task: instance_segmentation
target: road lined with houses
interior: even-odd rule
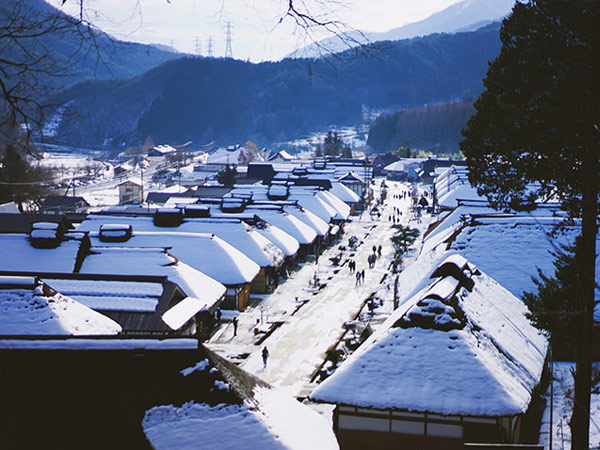
[[[385,277],[390,271],[394,253],[391,238],[395,232],[390,216],[397,212],[396,217],[405,225],[409,224],[411,201],[410,194],[403,198],[400,194],[409,189],[408,185],[388,182],[388,196],[380,216],[365,213],[346,224],[345,235],[341,242],[329,248],[314,262],[306,264],[293,274],[270,295],[263,296],[260,304],[252,306],[238,316],[238,329],[235,337],[232,323],[224,324],[211,340],[208,346],[229,358],[248,355],[242,364],[243,368],[275,386],[285,388],[293,395],[300,395],[324,360],[328,349],[337,343],[344,333],[343,323],[353,320],[370,297],[379,290],[386,291],[377,295],[390,305],[381,309],[391,313],[393,298],[393,290],[390,277]],[[368,257],[378,245],[382,246],[381,255],[372,269],[368,268]],[[357,281],[355,273],[351,273],[347,263],[351,259],[356,262],[356,272],[365,271],[365,279],[361,283]],[[279,326],[264,340],[254,334],[255,328],[265,332],[274,322]],[[355,235],[359,243],[355,251],[349,248],[349,239]],[[340,247],[344,248],[339,265],[334,265],[329,258],[340,257]],[[264,368],[262,349],[268,347],[269,356]],[[383,278],[387,278],[386,285],[382,286]],[[380,195],[377,186],[376,197]]]

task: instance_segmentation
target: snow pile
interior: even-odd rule
[[[0,334],[5,335],[109,335],[118,334],[122,328],[115,322],[83,305],[50,289],[41,283],[27,287],[11,289],[7,287],[7,283],[1,283],[0,288]]]
[[[434,268],[441,270],[445,263],[453,263],[454,269],[438,277],[394,312],[378,332],[369,338],[334,374],[315,389],[310,398],[317,401],[383,409],[395,409],[451,415],[497,416],[523,413],[528,407],[533,389],[540,380],[548,342],[525,318],[526,309],[522,302],[488,276],[481,273],[456,254]]]

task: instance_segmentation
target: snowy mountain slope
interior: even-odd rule
[[[355,31],[348,33],[349,39],[344,39],[338,36],[332,37],[298,50],[289,56],[294,57],[315,57],[320,56],[324,53],[336,53],[347,49],[349,45],[353,46],[363,43],[402,40],[437,33],[452,33],[466,31],[472,31],[493,22],[502,20],[511,10],[515,0],[464,0],[435,13],[423,20],[405,25],[385,32],[367,32]]]

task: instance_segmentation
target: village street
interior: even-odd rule
[[[395,198],[411,188],[407,184],[388,182],[388,195],[380,218],[365,213],[355,218],[346,225],[344,237],[341,242],[328,249],[318,258],[318,262],[307,263],[289,277],[273,294],[263,296],[262,301],[252,305],[239,315],[238,335],[233,337],[233,326],[231,322],[225,323],[209,342],[209,347],[227,357],[234,358],[238,355],[250,354],[242,364],[243,368],[275,386],[286,389],[291,395],[301,396],[313,375],[323,362],[328,348],[337,343],[344,332],[343,324],[354,319],[369,298],[375,293],[374,298],[384,300],[384,305],[377,310],[386,317],[393,308],[393,278],[385,275],[390,273],[394,250],[390,239],[394,233],[393,224],[389,219],[395,208],[402,213],[397,215],[402,224],[418,228],[422,233],[427,225],[427,220],[411,220],[411,196]],[[356,271],[365,271],[365,281],[357,284],[355,274],[351,273],[346,260],[356,260]],[[254,336],[254,327],[267,331],[272,323],[281,323],[263,342],[258,341],[262,335]],[[368,268],[367,258],[379,244],[382,248],[381,257],[377,259],[374,268]],[[355,235],[359,243],[355,251],[349,249],[348,240]],[[262,350],[266,345],[269,353],[267,368],[263,367]],[[338,267],[329,260],[341,254],[341,259]],[[380,194],[378,180],[375,193],[376,199]],[[314,287],[315,275],[318,280],[319,289]],[[339,246],[346,248],[342,253]],[[381,323],[382,317],[375,321]]]

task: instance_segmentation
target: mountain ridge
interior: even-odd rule
[[[97,144],[110,146],[137,145],[150,135],[157,142],[177,143],[186,141],[227,143],[252,140],[261,145],[284,141],[328,126],[361,123],[364,109],[404,109],[425,104],[450,101],[472,96],[480,92],[489,61],[496,57],[500,48],[499,27],[498,22],[475,31],[448,35],[442,34],[385,43],[376,57],[356,56],[350,51],[340,59],[287,59],[277,62],[252,63],[230,59],[186,58],[171,60],[131,80],[88,82],[65,91],[56,101],[63,106],[64,112],[56,130],[56,139],[75,145]]]
[[[23,36],[12,40],[8,32],[1,43],[3,59],[13,62],[39,60],[50,58],[54,67],[60,72],[60,76],[53,75],[50,66],[46,72],[36,73],[38,86],[42,86],[48,90],[63,89],[85,80],[93,79],[128,78],[139,75],[164,62],[183,55],[159,49],[155,46],[118,40],[101,30],[82,24],[43,0],[1,0],[0,5],[0,23],[10,24],[13,19],[18,26],[19,21],[44,24],[49,18],[58,17],[58,28],[41,35]]]
[[[316,57],[321,56],[325,53],[336,53],[361,44],[367,45],[382,41],[393,41],[424,36],[437,33],[451,33],[473,31],[494,22],[502,20],[511,10],[516,0],[464,0],[434,13],[422,20],[403,25],[385,32],[372,32],[350,31],[344,37],[334,36],[303,48],[291,53],[288,57]]]

